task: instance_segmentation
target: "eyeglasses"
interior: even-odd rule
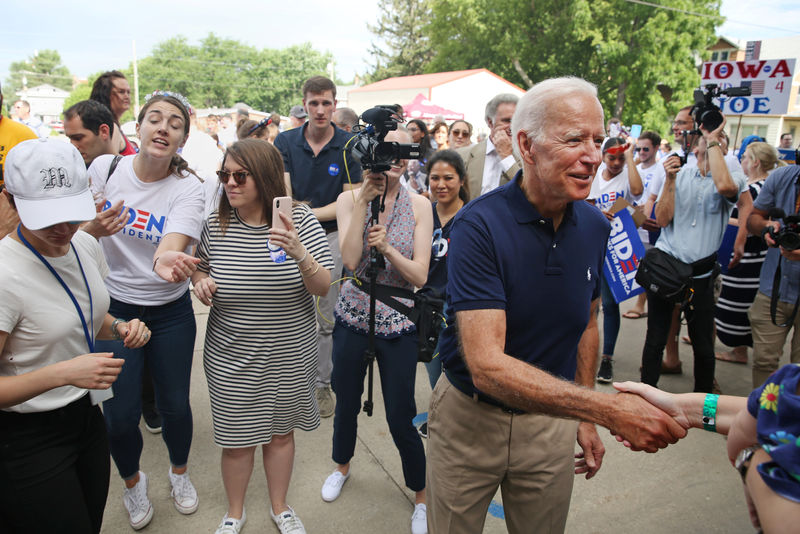
[[[452,130],[451,134],[456,137],[468,137],[470,136],[470,132],[465,130]]]
[[[235,183],[240,186],[245,184],[248,175],[251,174],[247,171],[235,171],[235,172],[223,170],[218,170],[216,172],[222,184],[227,184],[231,176],[233,176]]]

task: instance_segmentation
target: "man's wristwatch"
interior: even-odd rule
[[[712,141],[712,142],[707,143],[707,148],[709,148],[709,149],[716,146],[717,147],[721,147],[721,145],[720,143],[716,141]]]
[[[760,449],[761,445],[755,445],[741,450],[736,457],[734,465],[741,475],[743,481],[744,481],[751,462],[752,457],[756,450]]]

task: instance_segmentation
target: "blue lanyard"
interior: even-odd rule
[[[21,228],[18,224],[17,230],[17,234],[21,241],[50,271],[62,286],[72,301],[77,311],[81,321],[85,337],[91,353],[95,352],[94,347],[93,303],[90,288],[77,251],[72,243],[70,243],[71,248],[74,252],[86,287],[89,299],[90,309],[91,335],[82,310],[73,293],[55,269],[51,265],[26,239],[21,232]]]

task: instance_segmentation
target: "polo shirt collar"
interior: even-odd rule
[[[506,185],[504,194],[506,198],[509,209],[516,221],[520,224],[528,224],[545,220],[551,220],[551,218],[542,216],[533,204],[531,204],[525,196],[520,186],[523,171],[519,170],[512,182]],[[578,222],[578,214],[574,207],[574,201],[567,204],[562,224],[568,222],[576,226]]]
[[[344,148],[343,147],[345,141],[339,132],[345,132],[337,128],[333,122],[330,122],[334,129],[334,134],[330,141],[321,149],[324,150],[331,148],[336,149]],[[301,144],[309,150],[312,150],[305,137],[305,133],[309,123],[307,120],[303,125],[300,137]]]

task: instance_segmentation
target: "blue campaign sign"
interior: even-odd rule
[[[605,278],[617,303],[621,302],[644,291],[635,281],[635,277],[640,260],[644,257],[645,250],[631,215],[626,208],[619,211],[611,221],[611,231],[607,244],[606,257],[604,263],[604,272]]]
[[[732,257],[735,239],[738,231],[738,227],[730,224],[728,224],[722,240],[721,245],[718,251],[718,262],[720,265],[722,274],[727,274],[728,270],[728,266]]]

